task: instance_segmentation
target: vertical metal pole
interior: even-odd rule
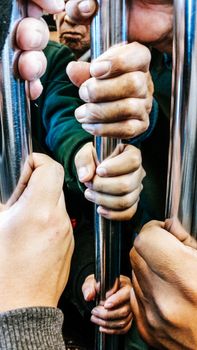
[[[30,126],[30,121],[29,104],[26,97],[25,90],[25,83],[19,79],[15,77],[14,70],[14,60],[16,57],[16,50],[15,43],[13,39],[13,32],[16,28],[18,22],[26,13],[24,2],[17,0],[13,0],[10,26],[8,35],[5,43],[0,61],[0,203],[6,204],[13,194],[16,188],[24,167],[24,165],[31,151]]]
[[[120,227],[120,223],[102,218],[98,213],[95,208],[95,228],[96,232],[95,239],[96,261],[96,279],[100,286],[100,291],[98,303],[103,303],[106,297],[106,292],[113,287],[118,288],[120,271],[120,250],[121,246]],[[127,38],[126,0],[99,0],[98,3],[99,6],[97,15],[94,19],[91,28],[91,54],[93,59],[95,59],[113,45],[119,43],[126,42]],[[96,137],[95,140],[96,149],[99,161],[103,160],[112,153],[119,141],[117,139],[102,137]],[[111,336],[100,333],[98,329],[96,331],[96,341],[95,350],[118,350],[118,341],[117,336]]]
[[[192,235],[197,239],[197,4],[196,0],[174,0],[174,46],[172,99],[171,118],[171,133],[169,159],[169,166],[166,214],[168,218],[172,218],[176,220]]]

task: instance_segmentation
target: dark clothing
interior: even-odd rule
[[[1,51],[2,51],[9,28],[11,11],[12,9],[12,0],[1,0],[0,5],[0,15],[1,13],[0,22],[0,58],[1,56]]]

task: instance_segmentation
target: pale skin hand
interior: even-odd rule
[[[112,155],[99,164],[96,157],[96,153],[95,149],[91,143],[88,143],[80,149],[75,158],[75,164],[80,181],[86,185],[85,197],[98,205],[98,211],[104,218],[115,220],[128,220],[132,218],[136,211],[142,186],[142,181],[145,175],[145,172],[141,163],[141,152],[134,146],[121,144],[117,146]]]
[[[91,321],[99,326],[99,331],[108,334],[125,334],[130,329],[132,322],[132,315],[131,311],[130,300],[131,282],[129,278],[121,275],[120,278],[120,287],[118,291],[111,293],[112,292],[107,293],[106,297],[106,301],[101,305],[96,306],[92,311]],[[95,299],[97,293],[97,289],[96,282],[93,275],[89,275],[86,279],[82,287],[83,294],[86,301],[91,301]]]
[[[145,225],[135,242],[130,256],[133,269],[133,290],[131,293],[131,305],[138,328],[143,338],[151,345],[158,349],[189,350],[197,348],[197,256],[196,243],[180,226],[172,225],[172,234],[164,229],[164,223],[154,221]]]
[[[81,98],[85,103],[75,111],[75,115],[78,121],[86,131],[93,135],[123,138],[132,138],[139,135],[147,130],[149,125],[149,116],[152,106],[153,85],[149,70],[149,66],[151,57],[148,49],[144,46],[135,42],[135,43],[113,47],[91,63],[81,62],[70,62],[67,68],[67,73],[72,82],[79,87],[79,94]]]
[[[43,10],[49,13],[54,13],[61,12],[64,8],[65,4],[63,0],[60,0],[59,3],[54,0],[50,1],[44,0],[34,0],[28,2],[28,14],[29,18],[24,18],[19,24],[17,28],[16,35],[16,43],[17,47],[21,52],[20,57],[18,63],[18,68],[21,78],[30,82],[28,92],[32,100],[38,98],[42,91],[42,86],[40,80],[40,78],[44,73],[46,69],[46,58],[42,51],[46,46],[48,42],[49,38],[49,33],[48,28],[45,22],[41,18]]]
[[[43,306],[47,306],[56,307],[67,281],[70,267],[70,263],[74,245],[71,224],[65,206],[64,196],[62,190],[64,178],[63,168],[57,163],[48,157],[40,154],[33,154],[33,166],[30,170],[30,174],[26,177],[27,181],[31,173],[31,177],[26,185],[24,178],[21,187],[24,191],[19,199],[12,206],[7,209],[1,208],[0,217],[0,312],[24,307]]]
[[[129,23],[128,27],[129,29],[129,42],[136,41],[143,43],[149,44],[153,47],[163,52],[164,51],[171,52],[172,48],[172,31],[173,9],[173,0],[132,0],[128,1]],[[66,2],[66,9],[67,13],[75,22],[88,23],[93,17],[96,12],[97,4],[95,0],[84,1],[82,0],[70,0]]]

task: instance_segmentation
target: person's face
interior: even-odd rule
[[[173,21],[173,5],[172,0],[129,0],[129,41],[137,41],[146,44],[150,45],[155,48],[163,52],[172,52],[172,43]]]
[[[73,50],[77,57],[79,57],[90,48],[90,26],[88,25],[80,25],[74,24],[66,14],[65,12],[61,12],[60,14],[55,15],[55,17],[59,39],[60,43],[61,43],[68,46],[69,47]]]

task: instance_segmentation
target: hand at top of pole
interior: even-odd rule
[[[17,47],[21,52],[18,63],[18,68],[21,78],[30,82],[30,98],[34,99],[38,98],[42,91],[42,86],[40,81],[40,77],[45,73],[46,67],[46,60],[45,56],[42,51],[46,46],[48,42],[49,38],[49,32],[48,28],[46,24],[41,18],[43,11],[50,13],[57,13],[63,10],[65,5],[64,0],[54,1],[56,0],[50,1],[34,0],[28,2],[28,17],[21,20],[17,27],[16,36],[16,43]]]

